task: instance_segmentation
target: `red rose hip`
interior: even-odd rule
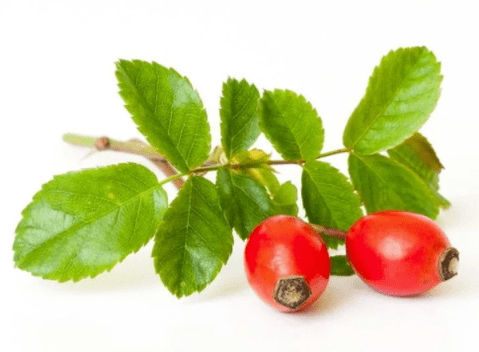
[[[311,304],[322,294],[326,287],[330,276],[330,261],[326,245],[311,226],[297,218],[291,216],[279,215],[268,218],[256,227],[251,234],[248,240],[245,251],[245,270],[249,283],[258,296],[269,305],[281,311],[295,311],[303,309]]]
[[[398,211],[384,211],[362,217],[350,229],[346,238],[346,249],[348,258],[354,270],[363,281],[377,290],[390,295],[403,296],[419,294],[428,291],[443,281],[450,279],[457,274],[457,265],[459,258],[459,252],[451,246],[445,234],[434,221],[422,215]]]

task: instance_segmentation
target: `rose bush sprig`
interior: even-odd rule
[[[311,223],[346,232],[363,214],[363,208],[368,214],[382,210],[403,210],[422,214],[435,219],[441,209],[451,205],[439,192],[439,173],[443,167],[427,139],[418,132],[433,110],[439,97],[441,80],[440,65],[431,51],[423,46],[394,50],[383,57],[371,76],[365,95],[347,122],[343,137],[344,148],[323,152],[324,130],[318,112],[303,96],[289,90],[259,91],[254,84],[230,78],[224,83],[220,109],[222,146],[211,151],[211,135],[206,113],[199,95],[187,78],[154,62],[119,60],[116,71],[121,95],[139,130],[146,138],[150,145],[138,141],[120,142],[105,138],[95,139],[73,135],[64,136],[66,140],[81,145],[93,145],[97,148],[127,151],[148,157],[170,176],[159,182],[153,172],[139,164],[127,163],[58,175],[43,186],[23,212],[23,217],[17,228],[14,244],[14,259],[16,266],[37,276],[61,282],[95,276],[110,269],[154,238],[153,256],[155,269],[170,292],[180,298],[203,290],[216,276],[231,255],[234,230],[243,241],[263,219],[277,214],[298,215],[298,191],[291,182],[280,183],[275,175],[275,166],[296,164],[302,168],[301,189],[302,204]],[[350,179],[324,160],[327,156],[347,152]],[[251,148],[262,132],[281,155],[282,160],[272,160],[267,152]],[[331,258],[332,275],[351,275],[352,271],[344,255]],[[162,186],[172,180],[180,188],[175,199],[169,202]],[[336,248],[344,242],[323,232],[327,247]],[[216,171],[216,185],[203,177],[204,173]]]

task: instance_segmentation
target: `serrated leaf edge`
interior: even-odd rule
[[[379,117],[383,115],[400,90],[401,84],[408,79],[411,73],[422,57],[426,54],[430,54],[436,59],[435,54],[424,46],[419,47],[423,51],[414,64],[411,68],[410,72],[406,76],[398,87],[391,98],[380,113],[375,117],[367,127],[356,140],[352,143],[354,144],[347,146],[345,142],[344,144],[347,148],[354,150],[355,145],[359,142],[364,135],[370,130]],[[359,107],[370,93],[369,93],[372,88],[371,81],[375,73],[379,68],[381,61],[380,64],[374,68],[373,73],[370,77],[368,81],[368,85],[365,93],[363,97],[359,103],[357,107]],[[388,148],[386,149],[390,149],[400,144],[412,136],[412,135],[418,131],[413,131],[411,134],[407,135],[394,146]],[[409,48],[400,48],[395,50],[390,50],[383,58],[383,59],[395,52],[403,51]],[[371,155],[378,152],[368,153],[360,153],[356,151],[354,152],[358,154]],[[418,129],[422,127],[427,121],[427,118],[419,127]],[[440,81],[442,81],[443,75],[440,74]],[[441,66],[440,62],[436,61],[437,65]],[[435,106],[439,98],[439,95],[435,102]],[[351,116],[353,115],[356,110],[355,110]]]
[[[232,244],[225,260],[218,258],[220,262],[212,273],[211,281],[205,283],[195,287],[195,289],[190,292],[186,293],[181,293],[179,287],[175,290],[170,289],[163,281],[163,279],[159,270],[160,263],[158,263],[158,256],[155,255],[157,245],[156,241],[152,251],[151,257],[154,259],[154,268],[156,273],[160,278],[162,282],[169,292],[176,296],[178,298],[186,297],[191,295],[195,293],[199,293],[201,292],[216,279],[217,276],[222,269],[227,263],[231,255],[233,248],[233,244],[234,240],[232,238]],[[167,210],[167,211],[174,206],[175,202],[178,202],[179,197],[177,196],[171,203]],[[228,224],[228,222],[224,215],[223,211],[221,211],[219,216],[223,217],[226,224]],[[164,222],[163,218],[154,237],[156,238],[160,228]],[[201,177],[192,175],[190,178]],[[185,189],[185,187],[181,187],[180,192]],[[192,192],[190,192],[190,205],[191,203],[191,196]],[[192,183],[191,188],[193,189],[194,185]],[[220,204],[218,204],[219,208],[222,209]],[[188,210],[188,217],[190,213]],[[216,186],[214,185],[216,191]],[[162,261],[165,259],[163,257]],[[212,253],[216,255],[216,253]]]
[[[40,274],[36,274],[22,268],[21,264],[14,258],[14,266],[27,272],[34,277],[41,277],[42,279],[55,281],[62,283],[70,281],[75,282],[88,278],[92,279],[105,272],[109,272],[118,264],[124,261],[125,258],[131,254],[137,253],[143,247],[153,238],[156,231],[156,229],[148,240],[137,248],[121,257],[110,265],[105,266],[97,272],[91,273],[87,275],[74,278],[73,277],[65,280],[60,279],[55,276],[43,276]],[[129,162],[115,165],[111,165],[103,167],[96,167],[75,171],[71,171],[60,175],[56,175],[49,181],[43,184],[41,188],[32,198],[32,200],[26,208],[21,212],[22,219],[16,228],[15,233],[17,233],[18,229],[25,218],[30,213],[31,209],[34,205],[34,203],[45,189],[47,185],[53,182],[59,177],[80,173],[87,170],[96,170],[110,168],[112,169],[120,165],[137,165],[151,172],[152,171],[140,164]],[[83,222],[78,225],[85,225],[114,211],[119,210],[117,209],[134,199],[148,192],[158,189],[164,190],[158,185],[140,193],[112,210],[102,214],[97,218],[87,223]],[[15,247],[17,242],[15,237],[15,240],[12,248],[15,253]],[[41,244],[48,242],[53,239],[49,239]]]
[[[317,158],[322,149],[324,145],[324,128],[320,117],[316,109],[311,103],[311,102],[306,99],[304,95],[296,93],[294,91],[287,89],[274,89],[273,91],[265,90],[263,92],[263,96],[260,100],[259,109],[259,123],[261,131],[262,131],[273,146],[283,157],[285,160],[298,161],[306,160],[303,156],[301,152],[300,145],[296,139],[295,135],[292,133],[294,139],[298,150],[296,151],[299,155],[299,157],[289,158],[280,151],[281,147],[279,147],[279,144],[274,141],[274,137],[272,138],[270,133],[265,130],[262,117],[262,101],[265,97],[269,95],[273,95],[280,92],[283,93],[289,93],[293,94],[303,101],[315,114],[320,123],[322,135],[321,141],[319,145],[318,155],[307,159],[308,160],[313,160]],[[270,101],[277,107],[276,102],[270,97]]]
[[[430,188],[417,174],[408,167],[400,163],[395,160],[388,158],[391,162],[395,163],[398,167],[403,169],[411,174],[418,182],[424,186],[424,189],[430,192],[431,200],[435,197],[432,190]],[[375,172],[374,168],[372,168],[361,158],[361,154],[359,154],[352,152],[351,155],[361,160],[371,171],[371,172],[385,184],[389,184],[383,180],[382,177]],[[360,191],[355,187],[355,189],[359,195],[361,200],[362,204],[366,205],[363,200],[363,198]],[[438,216],[439,212],[439,207],[436,207],[433,218],[434,220]],[[394,193],[402,200],[402,198],[398,195],[394,189],[392,189]],[[368,210],[367,212],[369,215],[370,213]],[[388,157],[382,156],[386,158]],[[371,155],[366,155],[369,156]],[[354,182],[353,185],[354,187]]]
[[[230,92],[232,87],[228,85],[232,82],[236,82],[240,85],[245,84],[252,88],[256,92],[258,96],[257,111],[256,117],[258,120],[260,100],[261,97],[258,88],[253,84],[251,84],[244,78],[240,80],[230,77],[228,77],[227,81],[223,83],[223,94],[220,100],[220,114],[221,118],[220,121],[221,141],[225,151],[225,155],[229,161],[242,150],[233,151],[232,143],[234,138],[241,132],[237,131],[235,135],[230,138],[228,148],[224,147],[227,144],[223,135],[223,126],[225,123],[222,114],[226,109],[225,105],[231,101],[227,100],[224,94],[227,88]],[[253,122],[254,118],[251,118],[243,127],[242,129],[249,125]],[[254,94],[249,98],[247,103],[241,108],[244,109],[253,98]],[[232,109],[228,108],[227,110],[229,111]],[[239,114],[238,112],[235,114]],[[255,143],[253,142],[251,145]],[[248,148],[244,149],[247,150]]]
[[[177,75],[181,79],[185,80],[190,87],[197,95],[203,112],[204,112],[206,119],[207,132],[206,135],[209,136],[207,143],[208,149],[207,147],[208,152],[203,157],[203,162],[208,159],[209,152],[211,149],[211,130],[208,121],[207,113],[199,93],[192,85],[190,81],[187,77],[180,74],[174,69],[163,66],[154,61],[150,62],[139,60],[127,60],[121,59],[116,62],[117,71],[116,76],[118,77],[120,69],[123,75],[129,79],[131,86],[135,88],[136,95],[141,98],[142,101],[145,108],[147,108],[151,115],[155,115],[154,114],[150,107],[146,102],[143,95],[139,94],[135,84],[132,84],[132,78],[127,74],[126,70],[122,67],[122,63],[126,62],[146,64],[156,65],[167,70]],[[175,154],[181,159],[181,163],[176,162],[178,161],[169,160],[180,172],[189,172],[192,168],[185,159],[181,153],[177,150],[175,142],[171,140],[171,138],[167,133],[166,135],[171,145],[175,146]],[[132,119],[140,132],[144,135],[148,142],[156,149],[161,152],[155,145],[154,141],[152,141],[148,134],[144,132],[144,127],[139,124],[136,119],[135,114],[131,113],[129,107],[131,105],[125,102],[124,106],[130,114]],[[123,97],[122,88],[122,84],[118,78],[119,95]],[[195,135],[195,139],[189,151],[191,151],[196,143],[196,133]],[[157,122],[164,128],[160,121]]]

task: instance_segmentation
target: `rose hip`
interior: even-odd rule
[[[351,265],[359,277],[365,282],[377,290],[390,295],[404,296],[422,293],[451,278],[457,274],[457,265],[459,258],[459,252],[452,247],[445,234],[434,221],[422,215],[407,212],[395,211],[384,211],[365,216],[357,221],[350,229],[346,237],[346,252]]]
[[[311,226],[295,217],[279,215],[268,218],[256,227],[251,234],[248,240],[245,251],[245,267],[247,278],[252,288],[262,300],[271,306],[281,311],[295,311],[303,309],[311,304],[322,294],[326,287],[330,276],[330,261],[326,245]]]

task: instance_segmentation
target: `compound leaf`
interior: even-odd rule
[[[201,165],[208,157],[211,140],[206,113],[198,93],[193,88],[188,79],[178,74],[175,70],[166,68],[154,62],[150,63],[137,60],[130,61],[120,60],[117,64],[116,76],[119,82],[120,94],[126,103],[126,107],[131,114],[140,132],[144,134],[150,144],[154,147],[181,172],[187,172],[191,169]]]
[[[129,254],[137,251],[153,237],[167,206],[167,195],[159,185],[155,175],[143,166],[130,163],[95,169],[91,169],[59,175],[43,186],[41,191],[34,196],[33,201],[23,212],[23,218],[17,228],[14,246],[16,266],[37,276],[62,282],[70,280],[77,281],[86,277],[93,277],[104,271],[109,270]]]
[[[207,284],[211,283],[227,261],[232,251],[233,240],[231,229],[225,219],[220,205],[216,187],[211,182],[200,176],[191,176],[181,188],[176,198],[166,212],[155,237],[155,244],[152,255],[155,261],[155,268],[161,279],[170,292],[178,297],[187,296],[203,290]]]

